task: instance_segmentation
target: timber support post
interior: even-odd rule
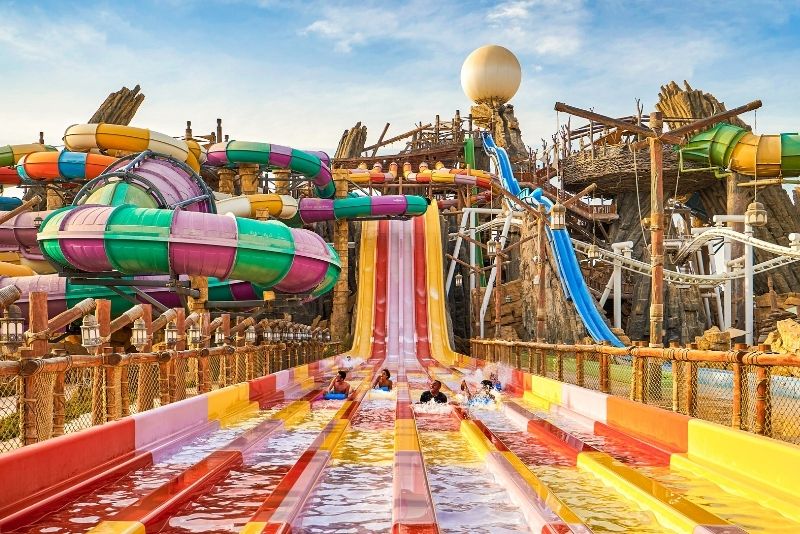
[[[51,430],[53,400],[49,391],[48,376],[42,372],[37,375],[25,376],[22,381],[21,403],[23,444],[28,445],[49,438]],[[29,328],[32,333],[46,331],[48,324],[47,292],[30,292],[29,299]],[[35,337],[30,344],[30,348],[21,351],[21,365],[27,361],[42,358],[48,353],[48,341],[46,337],[42,339]],[[43,418],[36,417],[39,414],[45,414]]]
[[[136,400],[138,413],[153,408],[158,390],[152,386],[158,383],[158,366],[150,363],[141,363],[138,365],[137,386],[137,396]],[[142,347],[142,351],[148,354],[152,349],[153,330],[152,311],[152,305],[148,304],[143,304],[142,320],[144,321],[147,337],[147,343]]]
[[[650,151],[651,179],[651,213],[650,217],[651,229],[651,289],[649,346],[654,347],[663,347],[664,295],[664,207],[663,184],[663,144],[660,137],[663,127],[663,117],[661,112],[652,112],[650,116],[649,126],[657,136],[648,138]]]
[[[348,303],[350,294],[349,283],[349,253],[348,249],[349,229],[347,220],[336,220],[334,224],[334,248],[338,255],[341,263],[341,272],[333,290],[333,302],[330,322],[330,326],[332,339],[344,342],[350,335],[350,315],[348,311]],[[335,172],[336,198],[346,198],[348,193],[348,183],[341,172]]]
[[[182,308],[176,308],[176,316],[175,323],[177,330],[177,339],[174,349],[175,356],[172,361],[170,377],[170,395],[172,402],[186,399],[186,381],[188,362],[186,358],[177,357],[178,353],[186,349],[186,323],[185,310]]]
[[[546,279],[546,264],[545,260],[546,250],[545,227],[545,210],[544,206],[540,204],[538,208],[539,212],[539,216],[537,222],[537,258],[538,262],[537,277],[538,286],[536,316],[537,321],[536,326],[536,338],[538,342],[545,342],[546,310]]]
[[[102,424],[106,421],[108,412],[104,406],[104,395],[108,393],[106,381],[110,378],[113,380],[113,374],[105,372],[105,367],[93,367],[92,372],[92,425],[98,425]],[[101,340],[107,340],[110,335],[111,312],[110,301],[105,299],[96,299],[95,315],[97,322],[99,335]],[[107,346],[107,342],[103,342],[97,348],[98,354],[104,354]]]

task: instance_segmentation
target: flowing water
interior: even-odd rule
[[[635,503],[623,497],[589,473],[580,471],[575,465],[575,455],[564,448],[559,448],[538,439],[525,428],[519,427],[500,410],[472,410],[473,417],[479,419],[502,440],[504,444],[520,458],[542,482],[546,485],[586,523],[594,533],[616,533],[625,532],[647,534],[671,532],[660,525],[652,514],[639,508]]]
[[[526,401],[520,401],[521,405],[539,417],[548,421],[602,451],[607,453],[619,461],[634,468],[646,476],[681,494],[688,500],[705,508],[718,516],[739,526],[748,531],[757,532],[793,533],[800,532],[800,524],[750,499],[729,492],[710,481],[691,473],[656,464],[650,449],[638,445],[633,442],[612,436],[599,435],[575,419],[562,415],[543,411],[534,404]]]
[[[392,525],[392,495],[394,448],[395,401],[390,399],[370,399],[363,402],[359,411],[354,415],[351,426],[334,452],[331,464],[325,470],[317,487],[310,497],[302,513],[293,526],[293,532],[304,533],[326,533],[339,532],[356,533],[389,532]]]
[[[210,491],[196,498],[173,516],[162,532],[185,533],[212,532],[237,532],[253,515],[297,460],[336,413],[336,409],[327,406],[331,400],[312,404],[312,410],[290,429],[272,437],[260,444],[258,450],[249,452],[246,464],[234,470]]]
[[[210,432],[192,439],[175,453],[157,463],[137,470],[104,487],[82,496],[77,500],[34,524],[16,532],[59,534],[85,532],[101,521],[108,519],[121,509],[131,505],[145,494],[159,487],[178,474],[199,461],[213,451],[223,446],[265,420],[290,401],[285,401],[271,408],[242,418],[230,426]]]
[[[437,520],[441,531],[447,533],[472,533],[476,532],[513,533],[529,531],[524,518],[516,505],[512,504],[509,494],[487,469],[485,464],[460,432],[460,423],[447,407],[441,405],[439,413],[415,412],[421,448]],[[416,375],[408,382],[417,388],[412,391],[412,399],[418,399],[427,381],[427,377]]]

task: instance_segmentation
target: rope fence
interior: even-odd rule
[[[639,342],[631,347],[619,348],[606,345],[571,345],[485,339],[471,339],[471,355],[476,358],[505,365],[537,375],[621,397],[731,427],[793,443],[800,444],[800,355],[771,353],[769,346],[748,347],[740,343],[728,351],[701,350],[691,345],[688,349],[674,346],[664,348],[648,347]]]
[[[335,353],[336,342],[305,341],[272,343],[237,347],[225,345],[219,347],[146,353],[107,353],[95,355],[70,355],[54,353],[41,358],[23,360],[9,359],[0,361],[0,453],[58,436],[75,432],[217,389],[293,367],[317,361]]]

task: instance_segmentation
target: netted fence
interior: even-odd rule
[[[329,356],[337,343],[275,343],[256,346],[223,347],[137,354],[100,353],[96,356],[59,354],[37,359],[0,361],[0,453],[53,437],[71,433],[247,380],[261,377],[292,366],[302,365]]]
[[[5,376],[0,378],[0,452],[9,451],[21,445],[21,427],[19,401],[20,395],[18,389],[18,380],[14,377]]]
[[[705,420],[790,442],[800,444],[800,357],[794,354],[784,355],[769,353],[769,347],[747,348],[740,346],[727,352],[674,347],[653,348],[640,345],[623,349],[601,345],[574,345],[515,342],[500,340],[472,340],[472,356],[523,370],[536,375],[630,399]]]

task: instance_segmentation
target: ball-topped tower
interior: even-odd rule
[[[461,84],[466,96],[476,103],[481,104],[487,104],[493,108],[496,108],[510,100],[516,94],[521,82],[521,67],[517,58],[510,50],[498,45],[485,45],[471,52],[462,65],[461,74]]]

